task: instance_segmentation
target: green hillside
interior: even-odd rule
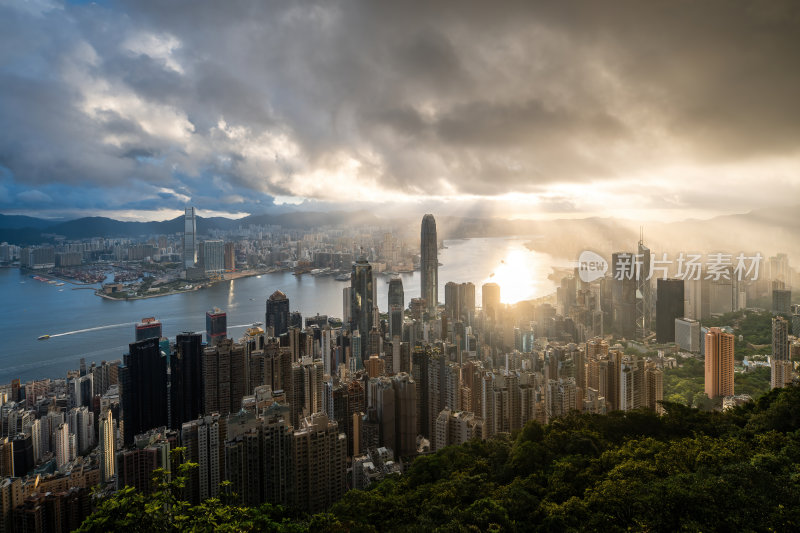
[[[706,412],[676,404],[666,404],[667,414],[662,418],[646,412],[612,413],[606,416],[573,414],[545,426],[533,423],[511,436],[453,446],[417,459],[403,476],[387,479],[366,491],[350,491],[324,515],[305,516],[266,504],[258,508],[244,508],[213,499],[195,507],[180,501],[182,477],[162,483],[162,489],[148,498],[128,489],[103,502],[97,512],[85,521],[82,531],[177,531],[181,530],[280,531],[795,531],[800,525],[800,387],[772,391],[746,405],[727,412]]]

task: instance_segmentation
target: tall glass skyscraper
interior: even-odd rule
[[[276,290],[268,299],[266,303],[265,326],[273,328],[275,337],[287,333],[289,325],[290,305],[288,297],[282,291]]]
[[[174,429],[180,429],[183,423],[193,420],[203,413],[203,385],[202,358],[203,354],[202,335],[198,333],[184,332],[176,336],[175,350],[170,358],[169,365],[171,370],[170,375],[170,427]],[[215,327],[209,323],[209,312],[207,318],[207,335],[209,335],[208,327]]]
[[[637,277],[636,326],[636,337],[641,338],[646,337],[650,332],[652,325],[652,288],[650,279],[651,257],[650,249],[643,243],[643,235],[640,234],[640,240],[638,244],[638,253],[641,264]]]
[[[127,446],[133,443],[134,436],[153,428],[168,425],[167,374],[167,356],[161,353],[159,339],[153,338],[129,344],[129,352],[123,356],[123,363],[119,369],[119,380],[122,387],[121,407],[124,430],[124,442]]]
[[[421,252],[420,257],[421,279],[421,297],[425,299],[426,304],[426,308],[431,316],[435,316],[438,300],[438,246],[436,226],[435,220],[432,214],[426,214],[423,218],[421,226]]]
[[[404,292],[401,278],[395,277],[390,280],[388,292],[389,324],[389,338],[396,336],[402,336],[403,315],[404,303]]]
[[[203,255],[202,260],[203,266],[206,272],[222,272],[225,268],[225,243],[221,240],[207,240],[202,243],[203,247]]]
[[[374,288],[373,290],[374,282],[372,272],[372,267],[363,255],[353,265],[351,275],[351,331],[359,330],[362,341],[367,338],[373,326]],[[363,359],[363,353],[352,354]],[[364,342],[362,342],[362,351]]]
[[[184,248],[183,252],[184,256],[184,264],[185,268],[189,268],[194,267],[197,260],[197,247],[196,224],[196,216],[194,207],[187,207],[185,210]]]
[[[675,342],[675,319],[683,317],[684,311],[684,280],[680,279],[668,279],[658,278],[657,283],[656,333],[656,341],[659,343],[668,343]]]

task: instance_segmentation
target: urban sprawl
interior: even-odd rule
[[[731,266],[719,276],[676,277],[616,276],[613,269],[586,282],[577,271],[565,272],[554,295],[534,301],[503,305],[500,284],[484,283],[477,303],[475,284],[447,282],[439,295],[439,239],[433,215],[422,218],[419,243],[390,232],[355,234],[343,230],[287,231],[277,227],[244,228],[200,241],[194,208],[186,208],[183,234],[140,239],[101,239],[28,247],[0,244],[0,261],[19,266],[44,281],[99,284],[98,296],[121,299],[162,296],[245,275],[288,269],[299,275],[334,276],[350,282],[342,290],[342,317],[302,316],[279,289],[265,296],[265,311],[239,339],[229,338],[225,309],[208,310],[204,333],[189,332],[165,339],[157,316],[143,319],[131,333],[129,349],[118,361],[84,362],[65,377],[0,385],[0,531],[34,531],[35,524],[60,522],[65,530],[77,528],[99,499],[130,485],[145,494],[154,490],[152,475],[157,468],[175,472],[177,460],[198,463],[186,488],[186,499],[194,504],[220,494],[222,483],[237,502],[247,505],[271,502],[313,513],[324,511],[350,488],[362,489],[388,475],[401,475],[412,459],[450,445],[517,431],[529,421],[547,422],[573,411],[603,414],[617,410],[663,410],[665,373],[687,360],[702,360],[705,394],[712,408],[724,409],[751,400],[734,389],[735,373],[768,364],[772,389],[792,383],[799,354],[800,306],[791,304],[791,286],[796,274],[783,253],[765,259],[758,279],[738,280]],[[771,312],[771,341],[762,358],[736,359],[734,329],[706,321],[735,312]],[[421,293],[406,295],[399,273],[420,271]],[[642,239],[631,253],[647,271],[654,257]],[[388,279],[388,301],[378,303],[376,285],[381,274]],[[624,262],[627,251],[612,256],[611,266]],[[760,301],[770,302],[765,309],[747,305]],[[170,452],[183,447],[182,458]]]

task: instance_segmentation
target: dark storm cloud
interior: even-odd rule
[[[482,2],[369,2],[327,0],[322,2],[130,2],[23,10],[0,2],[0,170],[6,168],[0,207],[25,199],[20,193],[68,184],[88,189],[117,207],[110,192],[131,183],[146,202],[173,208],[183,197],[252,209],[276,195],[338,200],[342,187],[419,196],[435,194],[488,195],[525,192],[545,194],[554,185],[584,185],[651,176],[655,185],[663,169],[676,166],[694,168],[692,183],[706,166],[800,156],[800,69],[796,68],[800,46],[800,6],[794,2],[663,1],[505,2],[500,6]],[[692,200],[677,194],[659,203],[687,206]],[[555,204],[571,210],[576,203],[558,193]],[[741,184],[731,194],[747,200],[748,192]]]

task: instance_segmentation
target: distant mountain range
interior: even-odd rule
[[[0,241],[20,245],[30,245],[53,241],[55,236],[62,236],[70,240],[84,239],[101,236],[106,237],[137,237],[147,235],[166,235],[184,232],[184,220],[182,216],[170,220],[145,222],[120,221],[105,217],[87,217],[71,220],[50,220],[18,215],[0,215]],[[324,226],[339,225],[345,220],[348,224],[371,224],[376,225],[386,223],[369,213],[363,211],[351,212],[298,212],[252,215],[239,219],[230,219],[222,217],[213,217],[209,218],[197,217],[197,234],[206,234],[213,230],[234,230],[241,226],[258,225],[279,225],[284,228],[297,229],[307,229]]]
[[[656,253],[666,252],[759,251],[763,254],[788,253],[796,266],[800,260],[800,205],[794,207],[762,209],[740,214],[718,216],[705,220],[692,219],[678,222],[640,222],[614,218],[599,218],[540,220],[510,220],[491,218],[436,216],[440,238],[452,238],[518,236],[531,237],[535,248],[558,257],[576,257],[582,250],[589,249],[606,255],[614,251],[634,250],[639,238],[639,226],[643,226],[646,244]],[[146,235],[173,234],[183,232],[183,217],[157,222],[130,222],[101,217],[89,217],[72,220],[49,220],[23,216],[0,214],[0,242],[27,245],[53,241],[56,234],[72,240],[99,236],[110,237],[137,237]],[[418,232],[417,219],[385,219],[366,211],[344,212],[295,211],[276,214],[252,215],[239,219],[197,217],[198,233],[202,235],[212,230],[230,230],[249,225],[277,225],[290,229],[308,229],[327,226],[360,226],[366,228],[394,225],[408,227],[407,235],[411,238]]]

